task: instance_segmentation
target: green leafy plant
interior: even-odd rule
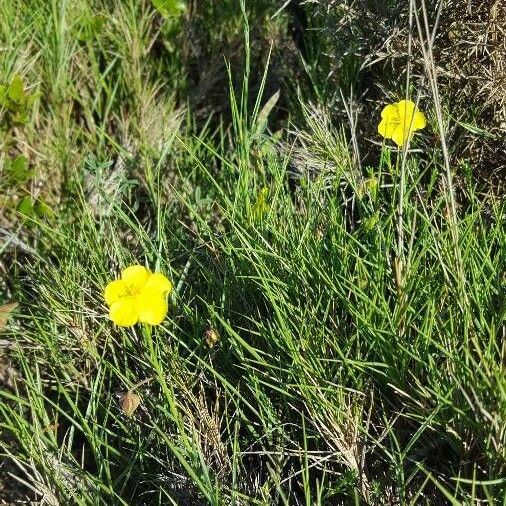
[[[0,115],[0,130],[9,131],[13,128],[18,126],[22,126],[27,122],[30,109],[37,98],[37,94],[31,94],[27,93],[22,79],[19,74],[15,74],[9,84],[0,85],[0,109],[3,113],[3,119]]]
[[[34,198],[30,195],[26,195],[21,198],[16,207],[16,210],[24,219],[29,218],[35,218],[39,219],[46,218],[52,218],[54,214],[53,210],[42,199],[38,198]]]
[[[35,171],[29,169],[29,161],[27,157],[23,155],[19,155],[12,159],[8,157],[4,163],[4,170],[9,184],[16,187],[25,185],[29,181],[33,175]]]

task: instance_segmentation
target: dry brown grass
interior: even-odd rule
[[[434,33],[433,55],[442,102],[450,117],[446,134],[453,166],[468,162],[484,187],[503,194],[505,189],[500,183],[506,173],[505,135],[506,131],[506,4],[500,0],[452,0],[441,5],[437,0],[416,1],[419,12],[425,2],[431,29]],[[315,24],[322,23],[329,63],[329,76],[337,88],[347,85],[346,77],[354,65],[360,68],[353,84],[364,125],[358,125],[362,135],[371,150],[370,140],[376,138],[375,125],[369,120],[387,101],[397,99],[404,95],[408,69],[412,93],[420,93],[422,106],[431,108],[431,93],[421,46],[415,23],[409,23],[409,2],[378,2],[374,0],[335,0],[328,2],[318,1],[315,11]],[[367,153],[367,146],[362,150]]]
[[[490,133],[490,137],[478,137],[466,134],[459,144],[459,156],[470,159],[475,169],[494,186],[500,184],[506,173],[505,135],[506,128],[506,4],[498,0],[474,0],[465,2],[461,0],[451,2],[443,12],[436,56],[440,65],[449,76],[442,83],[447,90],[451,100],[450,104],[455,107],[453,114],[464,122],[469,122]],[[498,191],[504,192],[505,188],[497,186]]]

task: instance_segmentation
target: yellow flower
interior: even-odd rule
[[[154,325],[160,324],[166,316],[168,309],[166,297],[172,288],[171,282],[161,273],[151,273],[150,270],[140,265],[134,265],[122,270],[121,279],[111,281],[104,290],[104,300],[110,308],[109,315],[111,319],[116,325],[128,327],[134,325],[138,322]]]
[[[424,114],[417,109],[415,103],[410,100],[402,100],[394,104],[388,105],[383,109],[381,115],[382,119],[378,127],[379,134],[388,139],[392,139],[398,146],[402,146],[415,131],[425,128],[426,124],[426,119]]]

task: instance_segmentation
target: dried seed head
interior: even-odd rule
[[[130,391],[126,391],[128,392],[123,392],[119,394],[119,402],[121,410],[130,418],[136,410],[140,404],[140,397],[136,394]]]
[[[209,347],[210,348],[212,348],[220,339],[220,335],[214,329],[210,329],[204,332],[204,339]]]
[[[11,315],[18,306],[18,302],[12,302],[0,306],[0,330],[2,330],[6,327],[7,323],[8,320]]]

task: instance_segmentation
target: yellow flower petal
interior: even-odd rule
[[[145,284],[151,272],[146,267],[139,265],[134,265],[129,267],[128,267],[122,271],[122,279],[130,288],[139,289]]]
[[[404,144],[408,137],[408,129],[403,127],[399,124],[395,129],[392,134],[392,140],[400,147]]]
[[[123,280],[116,280],[111,282],[105,287],[104,294],[104,300],[109,306],[115,302],[121,297],[127,294],[127,286]]]
[[[393,120],[398,122],[400,121],[399,117],[399,113],[397,105],[393,104],[391,104],[384,107],[381,114],[381,118],[387,120]]]
[[[165,295],[171,292],[172,288],[172,284],[165,275],[159,272],[150,274],[143,288],[149,290],[157,290],[160,294]]]
[[[157,290],[143,290],[142,294],[138,296],[137,307],[138,307],[139,321],[145,323],[152,325],[159,325],[164,319],[168,310],[168,306],[165,297]]]
[[[126,327],[135,325],[138,322],[139,318],[138,304],[137,297],[127,296],[119,299],[111,305],[109,315],[112,321],[117,325]]]
[[[407,127],[411,122],[413,116],[416,106],[414,102],[410,100],[402,100],[397,103],[398,114],[402,118],[407,118]]]
[[[399,122],[385,119],[382,119],[382,120],[378,126],[378,130],[379,134],[388,139],[391,139],[394,131],[399,125]]]
[[[426,119],[425,114],[419,111],[416,111],[414,115],[412,129],[414,131],[422,129],[426,127]]]

